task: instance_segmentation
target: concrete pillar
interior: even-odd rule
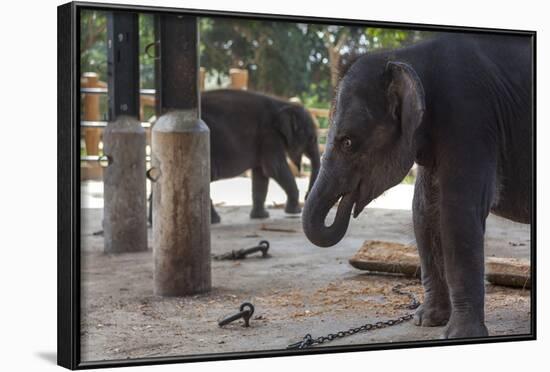
[[[154,290],[158,296],[181,296],[204,292],[211,289],[210,242],[210,202],[209,198],[210,168],[209,129],[200,119],[200,109],[197,17],[163,14],[156,17],[156,61],[156,98],[158,119],[152,130],[152,156],[153,168],[157,168],[156,180],[153,184],[153,219]]]
[[[157,179],[153,184],[153,241],[154,263],[154,286],[155,294],[165,296],[181,296],[204,292],[211,289],[210,240],[210,206],[209,185],[210,181],[209,136],[209,128],[198,117],[198,112],[192,109],[168,112],[158,119],[152,131],[153,168],[157,168]]]
[[[146,187],[145,174],[145,132],[140,123],[135,118],[127,116],[119,116],[116,121],[109,122],[103,133],[104,155],[108,158],[109,164],[104,171],[104,218],[103,222],[104,234],[104,247],[105,253],[117,253],[143,251],[147,249]]]

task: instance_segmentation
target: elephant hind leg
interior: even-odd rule
[[[213,203],[211,199],[211,222],[212,224],[216,224],[221,222],[221,218],[215,209]]]
[[[152,212],[153,198],[153,192],[151,191],[148,198],[148,215],[147,217],[149,226],[152,226],[152,216],[153,210]]]
[[[250,213],[250,218],[257,219],[261,219],[268,218],[269,214],[264,205],[266,199],[268,188],[269,178],[265,176],[260,166],[252,169],[252,191],[253,207]]]

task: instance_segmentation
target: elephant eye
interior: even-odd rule
[[[352,142],[350,138],[347,137],[343,139],[342,142],[343,147],[347,149],[351,148],[352,144]]]

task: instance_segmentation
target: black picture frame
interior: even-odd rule
[[[266,14],[145,6],[122,5],[80,2],[71,2],[58,7],[58,206],[58,278],[57,352],[59,365],[71,369],[131,366],[265,357],[305,355],[388,349],[412,348],[436,346],[536,340],[536,300],[537,296],[536,247],[536,31],[450,26],[427,24],[405,23]],[[373,27],[411,29],[426,31],[444,31],[448,32],[510,34],[532,37],[533,54],[533,164],[531,243],[532,286],[531,291],[531,334],[515,336],[495,336],[474,339],[418,341],[342,346],[328,346],[321,349],[256,351],[171,357],[160,357],[90,362],[82,362],[80,356],[80,181],[79,141],[80,137],[79,72],[79,18],[81,10],[130,11],[149,13],[174,13],[187,15],[208,16],[345,25],[367,25]]]

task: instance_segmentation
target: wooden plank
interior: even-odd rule
[[[308,108],[308,111],[313,115],[317,117],[324,117],[328,118],[330,113],[330,110],[326,109],[314,108]]]
[[[379,241],[365,241],[363,245],[353,257],[348,261],[352,266],[361,270],[383,273],[400,274],[410,277],[415,277],[420,278],[421,271],[420,266],[420,261],[416,247],[398,243]],[[492,284],[523,288],[531,288],[530,261],[524,260],[512,258],[503,258],[487,257],[485,266],[486,278]]]

